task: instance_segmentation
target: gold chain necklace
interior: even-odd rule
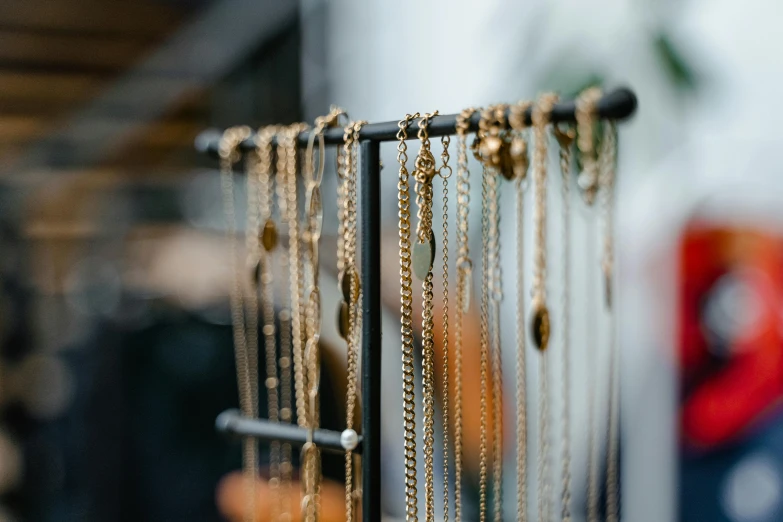
[[[288,233],[289,237],[288,256],[290,266],[289,273],[289,286],[291,297],[291,342],[293,365],[296,414],[297,424],[301,427],[306,427],[308,413],[304,390],[305,380],[303,364],[304,334],[303,321],[305,309],[304,294],[304,260],[301,248],[301,234],[299,218],[299,201],[297,177],[299,167],[298,163],[297,142],[298,135],[307,129],[307,124],[293,124],[286,130],[285,143],[287,157],[285,177],[287,204]]]
[[[443,183],[442,195],[443,207],[442,263],[443,305],[443,350],[442,359],[443,363],[442,376],[443,446],[443,487],[444,493],[443,516],[444,522],[448,522],[449,508],[449,380],[449,343],[448,339],[449,329],[448,315],[449,309],[448,256],[448,181],[452,174],[452,168],[448,163],[450,159],[449,150],[450,136],[442,136],[441,141],[443,149],[441,156],[442,164],[438,171]]]
[[[598,167],[594,144],[594,127],[596,123],[596,107],[601,95],[600,89],[593,87],[581,92],[576,101],[577,144],[582,164],[582,171],[579,175],[578,182],[584,201],[588,206],[594,203],[598,185]],[[587,514],[588,522],[599,522],[599,475],[598,460],[600,452],[596,412],[595,386],[588,386],[588,452],[587,475]],[[592,276],[588,275],[587,308],[591,315],[587,321],[588,329],[585,336],[589,359],[591,366],[590,373],[596,376],[598,369],[597,347],[595,343],[594,309]],[[587,228],[588,260],[593,260],[594,218],[589,215]]]
[[[230,293],[230,302],[240,407],[244,416],[254,417],[253,399],[252,372],[249,364],[247,330],[245,319],[245,306],[241,275],[238,269],[237,251],[235,237],[237,230],[237,223],[234,199],[234,178],[233,165],[241,159],[239,145],[252,134],[250,128],[243,126],[226,129],[221,137],[219,148],[222,193],[223,197],[223,206],[230,244],[230,257],[232,265],[232,285]],[[256,444],[250,436],[243,439],[243,466],[245,471],[247,487],[246,493],[250,501],[245,517],[245,521],[253,521],[255,513],[255,488]]]
[[[482,198],[481,211],[482,262],[480,312],[480,435],[479,488],[479,516],[480,522],[485,522],[487,515],[487,488],[488,454],[487,436],[488,420],[487,402],[489,363],[489,290],[490,276],[488,239],[489,235],[489,193],[490,178],[493,174],[484,158],[489,158],[488,149],[486,141],[488,134],[488,113],[486,109],[482,114],[479,126],[479,130],[473,144],[473,152],[477,159],[482,162]]]
[[[562,219],[563,223],[562,230],[563,258],[561,320],[562,324],[561,329],[562,334],[561,391],[562,396],[561,419],[562,440],[561,453],[561,517],[562,522],[570,522],[571,485],[570,420],[570,362],[571,358],[570,335],[570,321],[571,255],[570,251],[571,233],[570,192],[571,146],[575,138],[575,131],[572,127],[562,128],[555,125],[552,130],[559,144],[559,162],[561,174]]]
[[[456,127],[458,139],[457,198],[456,212],[457,228],[456,237],[457,259],[456,263],[457,277],[455,302],[454,339],[455,377],[456,385],[454,405],[454,449],[455,471],[454,518],[455,522],[462,522],[462,496],[461,491],[463,467],[462,414],[462,348],[463,316],[468,312],[470,304],[470,290],[472,283],[472,269],[468,241],[470,190],[466,136],[469,129],[469,119],[477,109],[469,108],[462,111],[458,117]]]
[[[535,206],[534,218],[535,240],[532,315],[531,329],[535,344],[540,353],[539,366],[539,415],[538,498],[539,520],[548,522],[551,518],[551,510],[549,498],[549,471],[548,467],[550,430],[549,425],[549,401],[547,353],[551,327],[546,294],[547,261],[546,228],[547,158],[548,140],[546,129],[552,108],[557,99],[555,94],[545,94],[540,96],[532,112],[532,119],[535,136],[534,160]]]
[[[288,273],[289,291],[282,303],[278,318],[280,325],[280,351],[278,361],[280,368],[280,405],[279,416],[282,423],[292,422],[292,406],[291,381],[293,360],[297,411],[297,420],[304,418],[303,402],[300,398],[302,391],[301,351],[302,347],[301,312],[301,269],[302,261],[299,251],[298,201],[296,176],[297,168],[297,151],[296,142],[298,135],[305,127],[300,124],[294,124],[281,131],[278,135],[277,160],[277,177],[277,187],[278,204],[282,218],[287,221],[288,249],[281,251],[280,260],[281,273]],[[292,462],[292,448],[290,443],[283,443],[281,447],[280,480],[281,497],[284,503],[280,515],[286,519],[290,518],[292,510],[290,505],[293,467]]]
[[[509,179],[514,170],[508,168],[508,142],[503,138],[503,163],[489,179],[489,236],[488,240],[489,252],[489,266],[491,271],[490,314],[491,343],[493,395],[493,510],[495,522],[501,522],[503,517],[502,506],[503,423],[503,405],[502,354],[500,336],[500,306],[502,299],[502,274],[500,262],[500,219],[498,182],[501,174]],[[494,113],[493,119],[495,124],[492,132],[499,136],[501,131],[505,126],[505,113],[508,106],[501,104],[493,107]]]
[[[325,163],[325,146],[323,132],[326,127],[336,124],[338,116],[344,112],[334,107],[328,116],[317,118],[315,127],[310,135],[305,159],[304,180],[306,193],[305,210],[307,216],[304,237],[306,245],[307,282],[308,288],[305,304],[305,335],[306,339],[303,356],[303,363],[306,369],[305,381],[308,439],[302,450],[302,462],[303,471],[302,489],[304,495],[301,504],[305,522],[314,522],[318,520],[320,512],[321,459],[319,450],[313,440],[314,431],[319,425],[319,411],[320,359],[319,346],[321,323],[321,295],[319,285],[319,244],[323,221],[323,211],[321,191],[321,185]],[[318,142],[318,169],[316,174],[314,148],[316,138]]]
[[[515,171],[517,204],[516,208],[517,246],[517,306],[516,327],[517,349],[516,379],[517,455],[517,521],[527,522],[527,427],[526,384],[526,334],[524,268],[522,263],[524,259],[524,194],[527,183],[527,172],[529,163],[527,142],[520,132],[525,128],[524,115],[532,103],[524,101],[512,107],[509,119],[510,126],[517,132],[512,139],[510,153],[514,161]]]
[[[249,276],[251,290],[245,297],[246,338],[248,375],[252,418],[258,418],[259,414],[258,371],[258,356],[259,340],[258,336],[259,302],[259,283],[260,239],[259,235],[260,225],[257,184],[255,173],[256,167],[256,155],[250,154],[246,160],[247,216],[245,230],[247,272],[245,276]],[[258,440],[252,437],[249,459],[253,462],[252,469],[248,474],[248,478],[255,480],[258,450]]]
[[[502,519],[502,461],[503,451],[502,438],[503,430],[502,415],[503,411],[502,392],[502,356],[500,340],[500,303],[502,299],[502,276],[500,263],[499,222],[499,197],[498,184],[500,175],[507,179],[513,179],[515,170],[512,166],[509,141],[502,135],[506,124],[506,105],[496,105],[485,109],[482,113],[476,147],[477,156],[484,166],[484,178],[482,186],[482,248],[484,288],[482,294],[482,311],[480,319],[482,335],[482,362],[491,355],[491,362],[493,409],[493,519],[498,522]],[[486,476],[484,476],[484,500],[480,502],[480,509],[486,512]],[[484,474],[486,475],[487,458],[486,437],[484,433]],[[486,429],[486,411],[482,418],[482,431]],[[482,385],[486,386],[486,372],[482,377]]]
[[[343,189],[344,223],[344,238],[343,242],[344,268],[340,282],[344,301],[347,306],[348,317],[347,326],[348,361],[346,411],[346,428],[341,435],[341,442],[346,450],[345,461],[345,496],[346,520],[352,521],[354,517],[354,502],[358,498],[353,489],[354,462],[353,449],[358,445],[358,436],[353,427],[353,419],[357,395],[358,338],[361,330],[361,291],[356,263],[357,217],[356,210],[357,198],[358,144],[358,135],[361,128],[366,122],[361,121],[349,124],[345,129],[344,144],[344,185]]]
[[[415,187],[418,210],[417,241],[413,247],[413,272],[422,282],[422,355],[423,377],[422,381],[423,413],[423,445],[425,480],[425,521],[432,522],[434,518],[434,402],[435,398],[434,379],[434,368],[433,275],[432,271],[435,255],[435,241],[432,225],[433,214],[432,210],[433,194],[432,180],[436,172],[435,161],[431,151],[428,133],[429,120],[437,114],[437,111],[424,115],[419,121],[418,137],[421,144],[415,163]]]
[[[619,518],[619,484],[618,480],[619,452],[619,377],[618,373],[619,357],[616,339],[616,314],[614,310],[612,297],[613,289],[612,280],[614,272],[614,235],[613,226],[614,216],[613,212],[617,143],[617,131],[615,121],[606,121],[604,127],[601,155],[600,189],[603,193],[604,241],[602,267],[605,280],[605,301],[609,314],[609,400],[607,446],[606,511],[607,522],[617,522]]]
[[[412,310],[413,291],[412,286],[412,252],[411,239],[409,174],[406,164],[408,159],[407,152],[407,130],[412,120],[420,116],[416,114],[407,114],[398,124],[398,149],[397,159],[399,164],[398,197],[399,222],[401,326],[403,413],[405,473],[405,500],[406,522],[418,522],[415,417],[415,361]]]
[[[255,174],[259,223],[263,223],[261,231],[261,248],[259,249],[258,276],[260,287],[262,323],[262,333],[264,337],[265,357],[265,386],[267,397],[267,417],[272,422],[279,422],[279,381],[278,377],[273,274],[272,264],[274,251],[278,243],[278,235],[272,212],[272,193],[273,189],[272,168],[273,147],[272,140],[278,131],[277,127],[267,127],[256,133]],[[276,520],[282,508],[282,500],[280,496],[280,467],[281,447],[279,441],[270,441],[269,487],[271,491],[272,520]]]

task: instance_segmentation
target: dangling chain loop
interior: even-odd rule
[[[417,235],[418,241],[414,264],[417,274],[422,280],[422,296],[423,302],[422,317],[423,415],[423,444],[425,480],[425,519],[429,522],[434,521],[434,411],[435,392],[434,381],[434,365],[433,276],[432,269],[434,258],[434,236],[432,228],[432,206],[433,194],[432,179],[437,172],[430,146],[428,127],[430,120],[437,112],[425,114],[419,121],[418,137],[421,144],[415,163],[416,167],[415,175],[418,210],[418,218]]]
[[[357,395],[358,346],[361,327],[361,291],[357,266],[357,187],[359,131],[366,122],[358,121],[345,126],[345,136],[344,153],[345,163],[344,210],[345,214],[344,239],[344,269],[341,282],[348,310],[348,325],[347,332],[348,354],[346,422],[346,429],[343,433],[342,440],[346,450],[345,459],[345,496],[346,520],[352,521],[354,517],[354,504],[355,498],[353,488],[354,463],[353,452],[358,438],[353,427],[353,420]]]
[[[486,140],[488,136],[489,123],[492,113],[491,109],[485,109],[482,113],[476,138],[473,144],[474,155],[483,163],[481,218],[482,258],[480,316],[480,451],[479,474],[479,522],[486,522],[487,516],[487,497],[488,447],[487,441],[488,419],[487,403],[489,368],[489,347],[490,343],[489,324],[489,287],[491,282],[488,237],[489,239],[490,219],[489,211],[490,201],[490,186],[494,175],[483,158],[488,158],[490,150],[486,146]]]
[[[267,398],[267,417],[272,422],[279,422],[279,398],[280,394],[277,361],[277,343],[275,318],[273,255],[278,243],[277,228],[273,219],[272,206],[273,184],[273,147],[272,140],[280,129],[271,126],[260,129],[256,136],[257,176],[258,207],[259,221],[263,225],[259,263],[260,296],[265,358],[265,386]],[[272,493],[271,518],[275,521],[282,510],[282,500],[280,496],[280,480],[281,446],[278,440],[270,442],[269,487]]]
[[[305,168],[303,174],[306,195],[305,206],[305,229],[303,235],[305,251],[307,287],[305,303],[305,341],[303,360],[306,372],[304,376],[307,405],[307,417],[308,439],[302,450],[302,486],[303,496],[301,504],[305,522],[316,522],[320,515],[320,478],[321,460],[320,451],[313,441],[314,431],[319,425],[319,408],[318,399],[320,380],[320,360],[319,345],[321,326],[321,297],[319,285],[319,244],[323,220],[323,207],[320,189],[325,162],[324,129],[337,125],[338,117],[345,112],[338,108],[333,108],[327,116],[318,117],[315,122],[315,127],[310,134],[305,159]],[[319,155],[317,174],[314,165],[314,146],[317,138]]]
[[[612,280],[614,275],[614,192],[616,168],[617,140],[617,130],[615,121],[606,121],[604,127],[601,155],[600,189],[603,194],[604,220],[604,248],[602,266],[605,279],[605,301],[610,316],[609,327],[609,400],[607,446],[606,508],[607,522],[618,522],[620,510],[619,487],[619,373],[619,356],[616,338],[616,312],[613,306],[612,294],[613,290]]]
[[[546,233],[547,227],[546,216],[548,141],[546,130],[552,108],[557,99],[556,95],[549,93],[540,96],[537,104],[533,107],[532,120],[535,137],[534,159],[535,209],[534,216],[535,244],[532,315],[531,329],[536,346],[540,352],[539,369],[539,444],[538,467],[538,499],[539,521],[550,522],[551,512],[549,490],[549,442],[550,436],[548,403],[549,403],[547,356],[546,350],[548,346],[550,333],[550,323],[546,292],[547,247],[546,242]]]
[[[454,522],[462,522],[462,496],[461,491],[463,467],[462,414],[462,367],[463,315],[467,313],[470,305],[470,290],[472,283],[472,264],[470,257],[468,239],[470,188],[466,136],[469,129],[469,119],[477,109],[469,108],[462,111],[458,117],[456,127],[458,139],[457,196],[456,220],[457,228],[456,234],[457,258],[456,266],[457,274],[457,291],[455,307],[456,311],[454,325],[455,372],[456,390],[454,404],[454,433],[455,487]]]
[[[278,199],[281,218],[287,221],[288,249],[281,252],[280,260],[281,272],[288,273],[289,281],[288,298],[283,303],[278,316],[281,327],[279,364],[280,368],[280,420],[284,423],[290,423],[292,419],[292,405],[296,407],[297,424],[304,428],[307,416],[304,394],[304,376],[302,364],[303,332],[301,321],[304,313],[302,291],[304,272],[303,260],[300,251],[297,179],[297,139],[299,134],[307,128],[305,124],[293,124],[283,129],[278,135],[277,160],[277,176],[283,178],[277,180]],[[292,456],[292,447],[288,442],[281,445],[281,465],[280,470],[282,499],[288,505],[283,507],[280,517],[284,522],[290,520],[292,511],[290,504],[293,473]],[[291,389],[292,361],[294,379],[295,403],[292,404]]]
[[[571,522],[571,473],[570,466],[571,462],[570,443],[570,363],[571,359],[570,334],[570,323],[571,253],[570,196],[571,147],[575,138],[575,131],[573,127],[562,128],[554,124],[553,133],[559,145],[559,161],[561,174],[562,218],[563,269],[562,280],[563,284],[562,295],[561,320],[562,343],[561,390],[562,399],[561,418],[562,439],[561,456],[561,521],[566,522]]]
[[[526,334],[524,267],[524,197],[527,180],[527,169],[529,165],[527,141],[521,132],[525,127],[524,113],[533,105],[528,101],[521,101],[510,109],[509,123],[516,134],[512,139],[512,149],[516,145],[520,170],[516,177],[516,188],[517,204],[516,209],[517,245],[517,306],[516,327],[517,349],[516,372],[516,411],[517,423],[516,427],[517,441],[516,455],[517,489],[517,521],[527,522],[527,425],[526,362]]]
[[[443,521],[448,522],[449,494],[449,342],[448,338],[449,332],[448,314],[449,310],[448,255],[448,181],[452,173],[452,168],[448,163],[450,159],[448,148],[450,144],[450,136],[442,136],[441,141],[443,149],[441,156],[442,164],[438,171],[443,183],[443,193],[442,197],[443,211],[442,259],[443,309],[443,339],[442,343],[443,349],[442,359],[443,363],[442,376],[442,401],[443,433],[443,486],[444,492]]]
[[[257,362],[254,369],[251,359],[247,326],[245,318],[245,302],[241,275],[238,269],[238,255],[235,238],[237,230],[237,223],[234,199],[234,178],[233,167],[241,158],[239,147],[244,140],[250,137],[251,131],[249,127],[241,126],[226,129],[219,142],[219,149],[223,206],[230,247],[230,259],[233,277],[230,295],[230,301],[240,406],[243,415],[250,418],[257,416],[253,391],[254,371],[257,371]],[[244,518],[246,522],[255,521],[255,482],[256,452],[257,444],[254,439],[248,437],[243,440],[243,466],[246,478],[246,493],[250,501]]]
[[[401,325],[403,413],[405,474],[405,500],[406,522],[414,522],[418,521],[415,417],[415,362],[412,302],[413,298],[412,281],[412,260],[409,174],[406,164],[408,159],[407,152],[407,130],[413,119],[420,117],[417,113],[408,115],[398,123],[398,151],[397,158],[399,165],[398,196],[399,222]]]

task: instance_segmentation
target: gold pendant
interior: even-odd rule
[[[269,219],[264,225],[262,233],[261,242],[264,248],[268,253],[275,249],[278,243],[278,236],[275,224],[273,220]]]
[[[436,251],[436,246],[434,234],[430,233],[430,239],[426,242],[417,241],[413,246],[412,255],[413,272],[419,280],[424,280],[432,270]]]

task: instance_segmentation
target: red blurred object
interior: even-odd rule
[[[781,337],[781,311],[783,307],[783,241],[780,237],[757,230],[725,227],[695,223],[685,230],[680,250],[680,320],[679,359],[682,385],[681,432],[687,445],[708,449],[733,440],[752,427],[783,399],[783,345]],[[732,333],[723,349],[725,357],[716,356],[710,345],[711,341],[704,319],[704,305],[718,281],[726,275],[736,277],[756,299],[752,328],[744,328]]]

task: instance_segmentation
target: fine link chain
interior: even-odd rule
[[[455,480],[454,491],[454,522],[462,522],[462,498],[463,450],[462,398],[462,367],[463,317],[469,307],[472,267],[469,251],[468,239],[470,188],[466,136],[469,128],[469,119],[477,109],[467,107],[457,118],[456,130],[458,139],[457,195],[456,217],[457,223],[456,239],[457,257],[456,267],[457,273],[457,293],[455,298],[454,341],[453,346],[455,363],[454,438]]]
[[[246,160],[247,217],[245,231],[245,238],[247,262],[247,274],[250,284],[250,291],[245,298],[248,372],[249,385],[251,396],[251,409],[253,419],[258,418],[259,414],[258,372],[259,326],[259,268],[258,264],[260,260],[260,223],[258,203],[258,192],[256,175],[257,163],[256,156],[250,155]],[[249,478],[255,480],[258,450],[258,439],[252,438],[252,448],[253,472],[249,474]]]
[[[265,359],[265,385],[267,397],[267,415],[270,422],[279,422],[279,384],[277,362],[277,346],[275,319],[273,272],[272,268],[273,252],[277,245],[277,232],[272,213],[273,170],[272,166],[273,150],[272,140],[278,131],[277,127],[265,127],[256,136],[257,167],[256,180],[259,220],[263,223],[262,240],[262,247],[259,251],[259,272],[262,320],[262,332],[264,337]],[[281,446],[279,441],[270,441],[269,487],[271,492],[271,520],[277,520],[282,508],[282,500],[280,496],[280,468]]]
[[[561,461],[561,522],[571,522],[571,472],[570,427],[570,376],[571,354],[570,326],[571,250],[571,211],[571,204],[570,179],[572,155],[571,146],[575,137],[574,127],[562,128],[554,125],[553,132],[559,144],[559,162],[561,174],[562,222],[562,236],[561,241],[563,246],[562,275],[561,330],[562,334],[561,373],[561,428],[562,432]]]
[[[590,87],[582,92],[576,100],[575,109],[575,117],[577,124],[577,131],[578,135],[577,142],[581,157],[583,169],[578,179],[584,201],[589,205],[593,205],[597,194],[599,179],[598,165],[594,145],[594,128],[597,117],[597,104],[601,97],[602,93],[598,87]]]
[[[443,426],[443,488],[444,492],[443,521],[448,522],[449,512],[449,421],[449,330],[448,314],[449,310],[448,253],[448,181],[452,174],[452,168],[448,163],[450,159],[449,150],[450,136],[442,136],[441,141],[443,149],[441,156],[442,164],[438,171],[443,183],[442,196],[443,208],[442,265],[443,328],[442,408]]]
[[[423,445],[425,480],[425,521],[430,522],[434,521],[434,404],[435,400],[434,367],[433,307],[434,303],[432,263],[435,251],[429,253],[429,267],[422,281],[422,339],[423,383],[422,387],[423,405]],[[419,245],[434,244],[432,225],[433,216],[432,207],[433,195],[432,178],[436,172],[434,159],[431,152],[428,131],[429,120],[438,113],[436,112],[424,115],[419,121],[418,137],[421,144],[415,165],[415,173],[418,215],[417,238]]]
[[[517,246],[517,302],[516,329],[517,349],[516,372],[516,411],[517,459],[516,463],[517,483],[517,522],[527,522],[528,518],[527,507],[527,420],[526,367],[526,337],[525,296],[524,269],[523,265],[524,255],[524,194],[528,182],[526,174],[527,164],[523,170],[523,174],[516,178],[516,189],[517,203],[516,208]],[[531,106],[531,102],[523,101],[511,107],[509,122],[514,131],[521,132],[524,127],[523,113]],[[526,140],[524,148],[524,157],[528,156]],[[524,136],[518,135],[519,139],[524,140]]]
[[[301,363],[301,294],[299,277],[301,261],[299,253],[298,212],[296,182],[296,138],[303,128],[302,124],[295,124],[283,129],[278,135],[277,158],[277,178],[276,187],[281,218],[287,221],[287,230],[289,241],[288,250],[281,249],[280,261],[281,273],[288,274],[289,291],[278,315],[280,326],[280,351],[278,360],[280,368],[280,420],[284,423],[292,423],[292,396],[291,392],[292,362],[294,362],[295,381],[299,381],[301,368],[296,362]],[[292,448],[290,443],[283,443],[281,447],[280,480],[281,497],[284,504],[279,518],[285,522],[291,519],[291,494],[293,470],[292,461]],[[301,384],[295,384],[297,396],[300,392]],[[297,416],[304,415],[304,411],[297,411]]]
[[[500,338],[500,306],[502,299],[502,273],[500,263],[500,220],[498,183],[500,179],[500,169],[493,169],[489,182],[489,265],[491,272],[491,280],[490,301],[491,305],[490,316],[493,395],[493,513],[495,522],[501,522],[503,517],[502,506],[503,416],[502,352]],[[492,107],[494,126],[493,133],[499,135],[501,130],[505,125],[505,113],[508,105],[499,104]]]
[[[354,145],[352,149],[352,159],[353,171],[351,191],[353,213],[352,218],[352,234],[351,238],[353,265],[358,267],[357,240],[358,229],[357,216],[358,197],[357,192],[357,182],[359,163],[358,155],[360,147],[359,135],[362,127],[369,122],[361,120],[354,123]],[[361,313],[363,304],[363,294],[361,290],[358,271],[357,275],[352,282],[351,288],[356,297],[356,305],[353,309],[355,316],[353,323],[354,352],[355,356],[356,371],[358,372],[359,351],[360,349],[363,324],[363,314]],[[355,476],[359,478],[353,492],[354,508],[354,514],[358,513],[356,506],[360,504],[362,495],[361,482],[361,470],[359,458],[354,459]]]
[[[616,312],[613,306],[613,289],[612,280],[614,273],[614,233],[613,229],[614,213],[614,191],[616,171],[617,133],[615,121],[606,121],[604,127],[601,155],[601,172],[599,182],[602,193],[604,221],[604,249],[602,266],[605,278],[605,291],[606,303],[610,318],[609,323],[609,400],[607,446],[606,507],[606,522],[617,522],[619,518],[619,484],[618,480],[619,462],[619,359],[616,337]]]
[[[305,312],[305,328],[306,342],[303,356],[306,369],[305,384],[308,403],[307,412],[308,441],[302,449],[303,482],[302,487],[304,495],[302,501],[303,519],[307,522],[316,522],[320,515],[320,496],[321,468],[320,451],[313,442],[313,434],[319,423],[319,410],[318,397],[320,381],[320,359],[319,346],[321,323],[321,297],[319,285],[319,244],[323,220],[323,209],[320,189],[325,163],[325,148],[323,132],[327,126],[333,126],[343,111],[334,107],[328,116],[317,118],[315,128],[310,135],[305,160],[304,178],[307,197],[305,205],[306,220],[305,241],[309,246],[305,248],[308,267],[309,284]],[[318,140],[319,159],[317,174],[314,165],[314,142]]]
[[[289,263],[293,264],[290,269],[291,317],[292,342],[295,400],[297,424],[301,427],[306,427],[307,417],[303,363],[304,335],[303,321],[304,315],[304,259],[302,255],[298,204],[299,200],[297,178],[299,156],[297,152],[297,138],[300,133],[307,129],[307,124],[295,124],[290,126],[285,137],[287,160],[287,169],[285,176],[287,199],[289,245]]]
[[[582,164],[582,171],[577,179],[585,203],[589,206],[594,205],[599,179],[599,175],[594,140],[594,129],[597,117],[596,108],[601,95],[600,89],[592,87],[582,92],[577,98],[575,115],[577,130],[577,144]],[[587,522],[599,522],[599,468],[598,461],[600,452],[597,417],[597,406],[595,386],[588,386],[588,451],[587,474]],[[588,317],[585,339],[592,371],[595,375],[598,367],[597,347],[595,341],[595,332],[594,317]],[[586,234],[588,243],[587,254],[589,262],[593,261],[594,223],[594,216],[588,216]],[[590,314],[593,314],[594,287],[592,274],[588,274],[587,305]]]
[[[535,137],[534,160],[535,207],[534,218],[535,242],[533,293],[533,309],[534,317],[545,323],[549,322],[546,300],[546,271],[547,267],[546,252],[546,231],[547,227],[546,214],[546,198],[548,138],[546,128],[552,108],[557,99],[556,95],[547,93],[540,96],[538,102],[533,108],[532,119]],[[549,414],[548,358],[546,349],[549,335],[549,323],[544,326],[533,324],[534,333],[538,330],[540,356],[539,363],[539,416],[538,487],[538,514],[540,522],[549,522],[551,518],[549,463],[549,441],[550,437]]]
[[[354,138],[352,122],[344,128],[344,145],[345,177],[343,193],[344,231],[343,247],[344,251],[344,268],[343,277],[349,277],[350,287],[348,302],[347,361],[346,423],[346,430],[352,430],[353,426],[357,387],[356,382],[357,364],[355,351],[354,334],[356,315],[355,311],[354,290],[356,283],[355,278],[346,274],[354,274],[355,267],[352,258],[353,253],[351,241],[352,235],[353,204],[352,189],[354,170],[352,149]],[[350,522],[354,521],[353,504],[353,451],[345,451],[345,504],[346,520]]]
[[[356,440],[353,421],[357,397],[358,349],[361,321],[361,292],[357,268],[357,204],[358,138],[361,127],[367,122],[359,121],[351,123],[345,127],[344,142],[345,176],[344,199],[345,219],[344,234],[344,271],[341,279],[343,284],[345,276],[349,278],[348,301],[348,327],[347,331],[348,357],[346,412],[346,431],[352,435],[351,439]],[[354,477],[354,460],[353,447],[348,447],[345,456],[345,498],[346,520],[353,521],[355,514],[355,503],[358,497],[353,487]]]
[[[487,516],[487,487],[488,453],[487,439],[488,419],[487,402],[489,363],[489,285],[490,281],[489,274],[488,238],[489,234],[489,178],[493,175],[487,165],[483,163],[482,174],[481,235],[482,239],[482,261],[481,284],[480,318],[480,437],[479,488],[479,522],[486,522]],[[486,119],[482,116],[477,140],[486,135]]]
[[[238,149],[241,142],[251,135],[250,127],[241,126],[226,129],[221,138],[219,145],[222,196],[225,218],[230,245],[230,258],[232,265],[232,285],[230,293],[230,301],[240,406],[243,416],[253,417],[253,406],[251,376],[249,364],[245,310],[242,277],[238,269],[238,255],[235,238],[237,230],[237,223],[234,199],[234,179],[233,166],[242,158]],[[256,463],[255,444],[251,438],[247,437],[243,441],[243,463],[246,479],[246,494],[249,501],[244,516],[245,522],[253,522],[255,518],[255,469]]]
[[[413,119],[419,117],[419,113],[406,115],[398,124],[398,134],[397,158],[399,165],[398,193],[399,227],[401,324],[403,420],[404,434],[405,486],[406,522],[418,522],[417,488],[415,416],[415,360],[412,309],[413,292],[412,287],[412,252],[411,237],[409,172],[406,165],[408,159],[407,152],[407,130]]]

